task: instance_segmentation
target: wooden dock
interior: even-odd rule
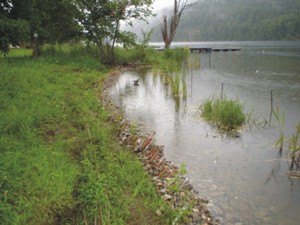
[[[235,47],[229,48],[217,48],[201,47],[185,47],[188,48],[190,52],[204,52],[208,53],[213,52],[226,52],[239,51],[242,49],[240,48],[233,48]],[[164,48],[162,47],[154,47],[154,49],[160,51],[164,51]],[[177,49],[182,47],[176,47],[174,48],[170,48],[173,49]]]
[[[195,47],[191,47],[189,48],[190,52],[224,52],[235,51],[239,51],[242,49],[240,48],[205,48],[199,47],[201,48]]]

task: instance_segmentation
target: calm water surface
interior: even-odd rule
[[[219,52],[196,54],[190,54],[194,65],[192,69],[185,69],[188,96],[186,102],[181,102],[180,108],[166,91],[165,86],[158,77],[150,71],[142,72],[135,71],[123,73],[110,92],[114,102],[124,110],[126,116],[133,122],[138,124],[145,129],[156,131],[156,144],[165,146],[165,157],[177,164],[185,164],[191,181],[200,197],[209,199],[209,207],[214,216],[220,218],[223,224],[278,224],[292,225],[299,224],[300,202],[300,179],[289,179],[286,173],[289,166],[288,162],[284,160],[278,160],[278,150],[273,148],[279,136],[278,126],[274,118],[270,127],[247,127],[242,130],[238,138],[220,134],[217,130],[201,119],[197,110],[204,98],[221,95],[222,82],[224,86],[224,93],[228,98],[239,99],[245,104],[245,110],[254,113],[256,117],[269,119],[270,111],[270,91],[274,91],[274,102],[285,115],[285,134],[288,138],[294,133],[296,124],[300,122],[300,42],[234,42],[214,43],[177,43],[176,46],[227,47],[242,47],[240,52]],[[134,79],[140,79],[140,86],[133,86]]]

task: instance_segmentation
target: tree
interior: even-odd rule
[[[0,0],[0,53],[4,54],[4,55],[8,54],[9,50],[9,45],[17,45],[21,39],[26,39],[27,36],[28,38],[29,32],[29,25],[27,21],[19,18],[17,19],[11,17],[11,13],[13,5],[12,5],[11,1],[7,0]]]
[[[8,44],[18,44],[23,41],[33,43],[34,39],[33,37],[35,33],[37,33],[40,44],[45,42],[50,43],[62,42],[72,38],[80,33],[80,28],[74,19],[78,12],[76,7],[72,4],[72,0],[0,0],[0,24],[1,40],[4,39],[1,43],[1,48],[2,52],[8,52]]]
[[[197,2],[196,0],[174,0],[174,3],[173,14],[171,18],[169,28],[168,27],[167,15],[166,17],[164,14],[163,19],[163,26],[161,29],[161,31],[164,43],[165,43],[165,48],[169,48],[175,36],[176,30],[179,24],[183,11],[193,6],[198,3]]]
[[[134,35],[130,32],[121,32],[120,29],[121,22],[132,25],[131,21],[134,19],[145,20],[148,16],[152,15],[152,8],[149,8],[154,0],[117,0],[113,1],[109,0],[101,0],[97,1],[93,0],[76,0],[76,5],[81,14],[77,21],[82,25],[86,36],[89,42],[91,42],[97,45],[102,62],[110,64],[114,64],[114,50],[116,42],[127,44],[132,44]]]

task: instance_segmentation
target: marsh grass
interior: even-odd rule
[[[224,130],[231,130],[236,129],[243,125],[245,123],[246,117],[245,113],[243,112],[244,108],[243,104],[238,101],[239,100],[232,100],[225,98],[212,98],[204,100],[200,107],[200,112],[202,117],[209,122],[210,122],[214,125],[216,125],[219,129]]]
[[[28,52],[24,55],[24,49],[13,49],[6,59],[0,59],[0,119],[0,224],[33,224],[125,224],[129,221],[136,221],[136,224],[141,224],[142,214],[152,215],[147,223],[152,224],[168,224],[177,216],[156,193],[155,189],[150,180],[143,170],[142,166],[131,154],[117,145],[117,128],[109,122],[109,116],[102,106],[97,97],[101,91],[101,80],[105,78],[110,70],[99,63],[98,59],[86,49],[76,46],[50,46],[38,60],[33,60]],[[160,217],[155,217],[155,210],[164,208],[164,214]],[[131,212],[138,207],[139,212]]]
[[[289,144],[287,153],[291,159],[292,161],[290,166],[290,170],[292,170],[294,169],[294,165],[296,165],[298,169],[300,166],[300,121],[296,127],[296,131],[295,132],[289,140]]]
[[[281,115],[280,113],[278,105],[277,106],[275,111],[273,108],[273,113],[278,124],[279,128],[279,130],[280,134],[278,139],[274,146],[275,148],[279,148],[279,155],[281,156],[282,154],[284,142],[285,139],[284,134],[284,126],[285,116],[284,111]]]
[[[290,169],[291,170],[293,170],[295,165],[298,169],[300,166],[300,121],[296,126],[296,130],[288,140],[288,146],[286,152],[286,157],[290,159],[291,160]],[[274,146],[275,148],[279,148],[279,156],[281,157],[283,152],[284,144],[286,138],[284,134],[285,115],[284,112],[280,113],[278,105],[277,104],[276,110],[272,110],[279,127],[279,137],[277,141]]]
[[[188,49],[166,49],[162,52],[153,50],[154,49],[148,49],[146,55],[145,62],[152,64],[152,70],[161,80],[165,87],[166,93],[167,95],[172,97],[175,102],[175,106],[176,110],[180,109],[181,105],[186,103],[187,93],[186,75],[184,70],[182,70],[183,66],[189,58],[189,53]]]

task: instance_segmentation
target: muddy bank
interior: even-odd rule
[[[121,109],[114,104],[109,97],[109,90],[112,86],[120,74],[131,68],[118,68],[103,82],[103,91],[101,98],[105,108],[109,111],[111,120],[119,126],[119,133],[120,143],[136,154],[138,158],[144,166],[145,171],[151,175],[153,184],[155,185],[157,191],[165,201],[169,204],[172,209],[179,211],[179,214],[188,210],[188,220],[184,224],[202,224],[215,225],[220,223],[212,218],[212,217],[206,206],[207,201],[197,197],[197,194],[190,183],[188,177],[183,172],[184,169],[178,167],[164,157],[164,147],[155,144],[155,132],[147,132],[137,129],[133,129],[129,121],[125,117]],[[157,209],[156,213],[158,216],[162,213]],[[177,224],[175,220],[173,224]]]

